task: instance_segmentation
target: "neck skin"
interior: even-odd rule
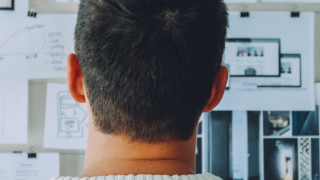
[[[102,133],[96,129],[91,118],[90,117],[88,143],[85,160],[85,170],[80,175],[80,177],[93,177],[98,176],[140,174],[167,175],[186,175],[195,174],[195,157],[196,135],[196,131],[190,140],[184,141],[169,141],[157,144],[155,143],[151,144],[138,142],[130,142],[129,137],[109,135]]]

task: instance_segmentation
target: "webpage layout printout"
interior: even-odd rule
[[[300,54],[283,54],[281,60],[281,73],[280,77],[276,78],[266,79],[266,82],[264,82],[258,87],[301,87],[301,58]]]
[[[225,57],[225,63],[230,65],[230,75],[233,76],[280,76],[279,59],[279,41],[254,42],[247,42],[233,41],[231,40],[226,42]]]

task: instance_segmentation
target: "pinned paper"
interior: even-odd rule
[[[46,111],[44,143],[44,148],[67,149],[77,149],[82,150],[86,149],[86,145],[88,133],[88,115],[86,109],[86,104],[81,104],[74,101],[69,93],[67,85],[63,84],[49,83],[47,86],[47,98]]]

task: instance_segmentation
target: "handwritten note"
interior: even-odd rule
[[[29,18],[25,16],[21,17],[19,13],[14,14],[1,14],[0,19],[1,24],[0,33],[0,81],[9,81],[23,79],[36,79],[59,78],[66,78],[66,61],[68,54],[73,52],[73,36],[76,19],[76,15],[63,15],[59,14],[55,15],[40,15],[36,18]]]

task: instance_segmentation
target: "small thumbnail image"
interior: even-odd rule
[[[264,48],[262,47],[257,47],[245,46],[247,47],[241,46],[243,47],[238,47],[237,53],[237,57],[264,57]]]
[[[264,111],[263,114],[263,128],[264,136],[291,136],[290,119],[289,114],[290,116],[290,112],[288,111]]]
[[[292,64],[288,62],[283,62],[285,63],[281,63],[281,73],[284,74],[292,74]]]
[[[264,139],[264,174],[265,180],[298,180],[298,156],[297,139]]]
[[[316,110],[317,111],[294,111],[292,112],[292,116],[293,130],[292,128],[293,135],[298,136],[307,136],[305,135],[318,136],[319,134],[319,120],[318,115],[319,111],[319,107],[317,105]]]
[[[256,69],[252,67],[249,67],[245,69],[244,72],[245,76],[256,76],[257,72],[257,70]]]

